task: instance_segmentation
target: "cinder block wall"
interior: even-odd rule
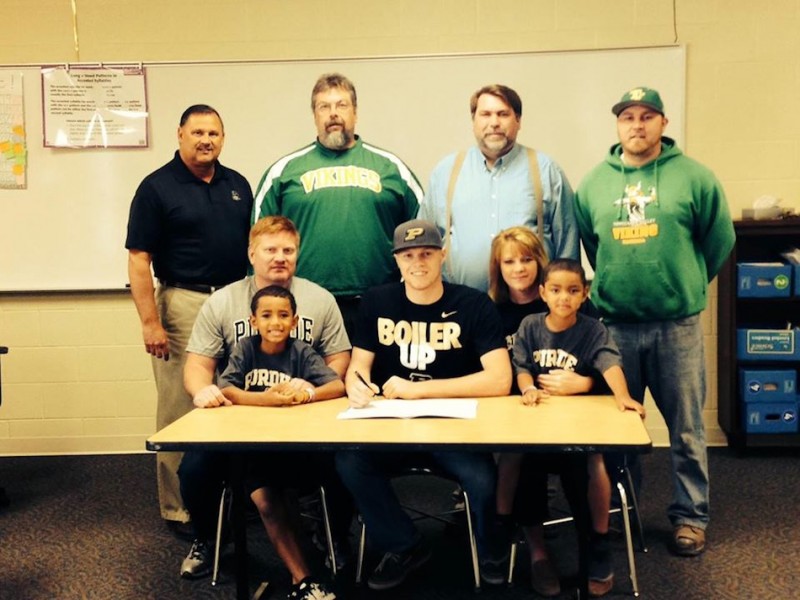
[[[686,125],[687,152],[713,169],[723,182],[734,215],[766,192],[784,198],[784,205],[800,207],[800,120],[793,117],[800,88],[800,0],[775,0],[759,3],[743,0],[510,0],[500,4],[486,0],[398,0],[394,2],[350,1],[342,11],[321,0],[170,0],[81,0],[77,5],[78,53],[74,46],[72,4],[61,0],[5,0],[0,6],[0,22],[10,24],[0,42],[0,63],[253,59],[282,59],[409,54],[590,49],[647,46],[680,43],[688,46]],[[3,360],[3,405],[0,409],[0,454],[93,453],[143,451],[145,438],[155,429],[155,392],[148,358],[143,351],[135,309],[126,294],[0,295],[0,343],[12,349]],[[709,373],[709,393],[706,414],[710,443],[726,443],[717,423],[716,354],[716,299],[713,293],[710,308],[703,316]],[[656,443],[666,442],[666,428],[652,405],[647,422]],[[558,82],[542,82],[542,93],[558,94]],[[252,118],[281,118],[266,112]],[[423,91],[418,110],[425,110]]]

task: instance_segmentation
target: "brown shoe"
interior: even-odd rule
[[[613,575],[607,579],[602,581],[590,579],[588,582],[588,592],[590,597],[601,597],[609,593],[613,587],[614,579]]]
[[[681,524],[674,527],[671,550],[676,554],[680,556],[696,556],[700,554],[705,550],[706,540],[705,531],[698,527],[687,524]]]
[[[558,577],[550,560],[545,558],[534,562],[531,569],[531,584],[534,591],[541,596],[548,597],[558,596],[561,592],[560,582]]]

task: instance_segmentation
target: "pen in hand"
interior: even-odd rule
[[[357,371],[354,371],[356,375],[360,382],[364,384],[371,393],[373,398],[378,394],[373,390],[373,386],[368,383],[364,377]],[[366,403],[357,407],[361,408],[365,407],[369,405],[369,401]]]

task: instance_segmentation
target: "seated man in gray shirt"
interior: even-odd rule
[[[351,346],[337,304],[331,294],[313,282],[294,276],[299,246],[299,235],[293,223],[285,217],[275,216],[262,218],[251,228],[248,255],[254,274],[227,286],[210,296],[198,315],[188,344],[184,383],[196,406],[202,408],[224,405],[226,400],[215,383],[215,375],[224,370],[233,349],[240,341],[257,333],[250,325],[250,302],[255,292],[270,285],[278,285],[289,289],[296,298],[298,322],[292,336],[309,344],[322,356],[325,363],[342,378],[349,363]],[[210,452],[192,452],[185,455],[180,468],[181,492],[191,515],[195,530],[195,540],[181,567],[181,577],[198,578],[210,574],[218,501],[227,469],[226,454]],[[327,487],[335,538],[342,542],[346,541],[352,511],[350,498],[337,479],[324,482]],[[309,575],[303,556],[283,555],[285,547],[273,540],[276,550],[292,573],[294,579],[300,580]],[[315,456],[321,464],[314,471],[334,473],[332,457],[321,453]]]

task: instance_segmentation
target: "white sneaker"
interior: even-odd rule
[[[293,587],[286,600],[336,600],[336,595],[325,587],[322,583],[315,581],[310,577],[307,577]]]
[[[195,538],[188,554],[183,561],[180,570],[180,576],[189,579],[198,579],[210,575],[213,568],[213,555],[214,545]]]

